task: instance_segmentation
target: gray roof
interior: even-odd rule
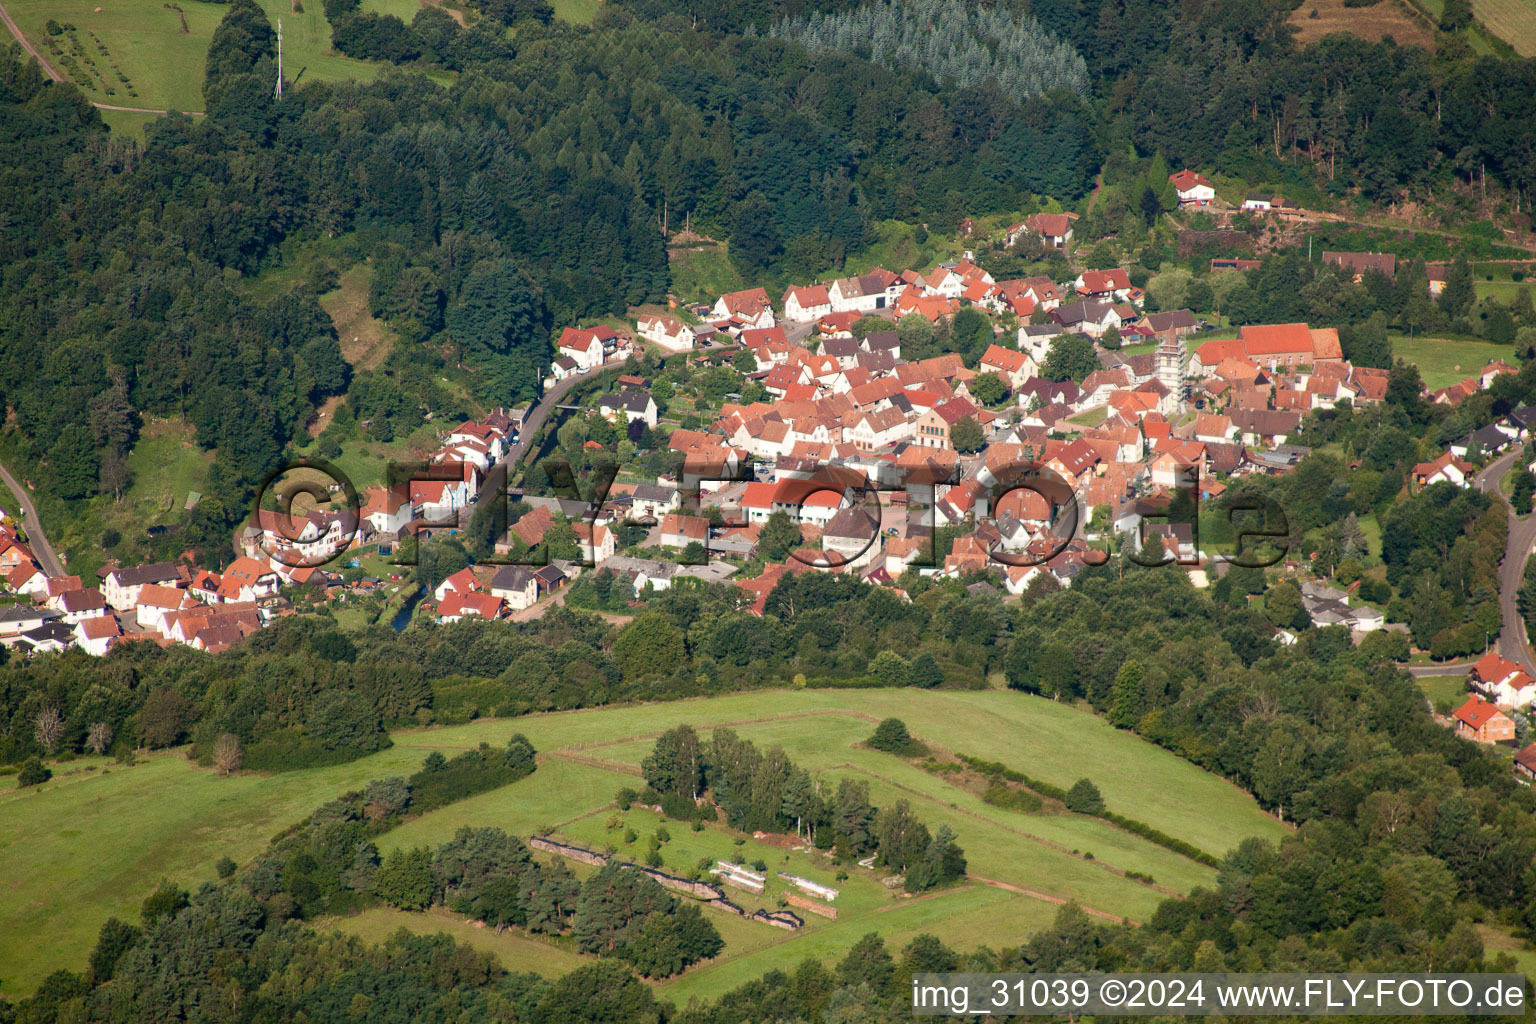
[[[677,489],[653,484],[642,484],[636,486],[632,494],[632,499],[638,501],[669,502],[677,497]]]
[[[161,583],[179,578],[179,574],[173,563],[163,562],[116,569],[107,575],[117,578],[118,585],[127,586]]]
[[[493,590],[523,591],[535,580],[534,573],[522,566],[514,565],[501,566],[492,579],[491,586]]]
[[[60,617],[60,613],[51,609],[40,609],[25,605],[12,605],[0,609],[0,626],[22,622],[43,621]]]
[[[646,392],[635,389],[627,389],[618,393],[605,396],[599,403],[600,408],[621,409],[629,413],[644,415],[651,402],[651,396]]]
[[[1171,311],[1148,313],[1145,318],[1146,325],[1155,331],[1161,333],[1170,329],[1193,329],[1196,325],[1196,320],[1192,312],[1186,308]]]

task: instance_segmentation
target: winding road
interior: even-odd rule
[[[4,466],[0,464],[0,477],[13,493],[25,517],[22,525],[26,532],[29,545],[40,564],[45,575],[55,577],[66,575],[63,564],[45,534],[30,493]]]
[[[1532,654],[1524,623],[1517,606],[1518,592],[1521,586],[1526,562],[1536,542],[1536,514],[1517,518],[1512,508],[1507,506],[1509,530],[1505,553],[1499,568],[1499,587],[1501,618],[1501,628],[1495,648],[1501,656],[1518,664],[1529,674],[1536,675],[1536,658]],[[1479,490],[1496,496],[1503,477],[1516,465],[1524,447],[1516,447],[1514,451],[1502,456],[1475,474],[1472,481]]]

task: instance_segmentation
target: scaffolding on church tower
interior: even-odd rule
[[[1174,328],[1170,327],[1166,332],[1155,353],[1156,378],[1174,397],[1179,407],[1184,408],[1189,400],[1189,388],[1186,374],[1187,358],[1183,339]]]

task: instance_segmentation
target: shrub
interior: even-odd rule
[[[233,875],[237,868],[236,863],[226,855],[216,862],[215,867],[217,874],[220,879],[226,879]]]
[[[1041,798],[1026,790],[1013,788],[1001,782],[993,782],[983,794],[983,802],[1006,809],[1022,813],[1031,813],[1040,811],[1043,805]]]
[[[33,756],[25,762],[17,777],[17,788],[24,788],[39,785],[51,778],[52,773],[41,761],[38,757]]]
[[[620,811],[629,811],[634,801],[639,794],[632,788],[628,787],[624,787],[617,792],[616,797],[616,803]]]

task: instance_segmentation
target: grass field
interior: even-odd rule
[[[566,973],[592,958],[577,953],[568,941],[545,940],[514,929],[505,930],[500,936],[479,922],[470,922],[440,906],[420,914],[385,907],[372,909],[351,917],[324,919],[315,924],[320,929],[330,928],[359,937],[371,943],[381,943],[402,928],[422,934],[447,933],[460,943],[494,955],[510,970],[532,971],[552,976]]]
[[[723,293],[745,288],[744,280],[730,261],[727,246],[723,243],[669,250],[669,260],[673,281],[673,290],[684,302],[711,301]]]
[[[92,573],[109,557],[101,543],[104,531],[111,527],[123,538],[117,550],[126,559],[148,558],[148,527],[177,522],[190,492],[202,491],[214,456],[196,443],[192,426],[172,420],[147,420],[128,459],[133,478],[121,501],[105,495],[66,505],[54,500],[41,509],[51,542],[66,555],[71,574]]]
[[[1479,370],[1489,362],[1498,359],[1513,360],[1513,351],[1511,347],[1475,341],[1461,341],[1452,339],[1398,336],[1392,339],[1393,355],[1418,367],[1425,385],[1431,389],[1442,388],[1466,378]]]
[[[334,322],[344,358],[356,369],[374,369],[387,357],[394,340],[394,333],[372,315],[368,300],[372,269],[367,263],[360,263],[340,276],[338,288],[320,297],[321,303]]]
[[[65,0],[9,0],[6,8],[22,30],[54,66],[77,83],[93,101],[131,107],[201,111],[204,105],[202,90],[206,52],[214,31],[227,10],[227,5],[189,0],[178,0],[179,12],[160,0],[104,0],[98,5]],[[330,28],[318,1],[296,14],[292,0],[259,0],[273,24],[282,18],[285,78],[292,84],[312,80],[373,80],[380,65],[345,57],[331,51]],[[364,0],[364,7],[401,13],[408,20],[414,13],[416,0]],[[76,28],[51,37],[46,28],[50,20]]]
[[[1437,710],[1447,704],[1455,706],[1464,702],[1469,692],[1465,675],[1422,677],[1415,680],[1423,694]]]
[[[553,6],[556,17],[574,24],[590,24],[601,6],[603,0],[553,0]]]
[[[130,769],[100,761],[71,761],[54,781],[24,794],[0,790],[0,982],[7,992],[27,992],[54,968],[81,968],[102,922],[112,914],[128,920],[162,876],[189,886],[213,878],[213,862],[225,855],[243,863],[262,850],[272,835],[328,799],[373,778],[412,772],[430,750],[450,752],[525,731],[542,754],[535,776],[422,816],[379,838],[381,848],[442,843],[459,827],[497,825],[523,837],[542,827],[593,845],[623,841],[607,828],[614,792],[639,781],[634,773],[654,734],[685,720],[704,730],[728,723],[761,745],[778,743],[827,787],[844,775],[868,780],[877,805],[907,798],[931,828],[946,822],[957,830],[970,862],[971,885],[927,899],[903,900],[859,868],[846,883],[846,908],[836,922],[817,919],[795,934],[730,920],[729,953],[663,986],[670,995],[715,992],[773,966],[791,966],[807,955],[832,956],[872,929],[894,939],[930,929],[963,947],[1021,941],[1055,913],[1053,903],[1014,890],[1077,900],[1110,914],[1144,920],[1166,895],[1213,881],[1213,871],[1090,817],[1006,812],[905,761],[858,746],[881,716],[896,715],[934,745],[996,759],[1062,787],[1086,775],[1098,784],[1109,806],[1220,855],[1248,835],[1280,836],[1284,830],[1241,791],[1169,754],[1072,707],[1007,691],[803,691],[756,694],[535,716],[397,733],[395,747],[349,765],[272,776],[219,777],[168,751]],[[706,855],[784,862],[785,850],[713,827],[698,834],[674,822],[663,855],[668,866],[688,868]],[[378,913],[347,922],[346,929],[378,938],[402,923],[420,931],[465,931],[452,917]],[[511,967],[535,954],[477,930],[476,939],[502,950]],[[789,853],[797,873],[829,877],[818,855]],[[659,821],[637,807],[623,817],[643,838]],[[1153,875],[1159,888],[1122,876],[1127,869]],[[538,957],[569,956],[568,950],[540,947]]]
[[[1511,46],[1522,56],[1536,56],[1536,0],[1472,0],[1473,13],[1488,29]]]
[[[128,769],[103,759],[83,759],[60,767],[55,780],[27,793],[0,790],[0,992],[29,992],[47,973],[59,967],[82,968],[102,923],[111,915],[136,921],[140,904],[162,877],[190,887],[215,879],[214,862],[226,855],[241,863],[263,850],[273,834],[339,793],[379,776],[412,771],[424,756],[413,750],[390,750],[348,765],[272,776],[238,775],[225,779],[193,765],[178,753],[162,752]]]

